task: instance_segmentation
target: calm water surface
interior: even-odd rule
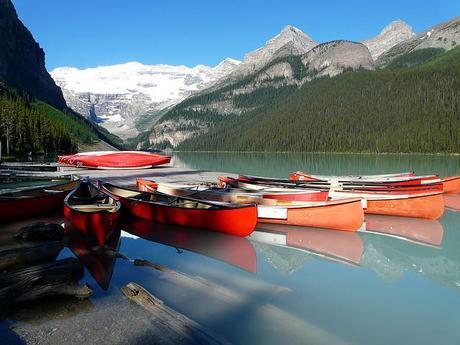
[[[248,238],[238,238],[212,233],[151,225],[140,221],[127,224],[125,228],[136,236],[123,232],[120,241],[120,251],[131,257],[142,258],[165,265],[175,272],[160,273],[147,267],[133,267],[129,262],[120,260],[107,264],[109,274],[113,264],[113,273],[107,291],[102,290],[87,271],[84,277],[97,289],[90,301],[97,308],[105,300],[118,296],[120,287],[131,281],[138,282],[168,305],[235,344],[393,344],[460,344],[460,212],[448,209],[440,221],[431,221],[390,217],[368,217],[365,232],[347,233],[324,230],[264,225]],[[173,160],[176,166],[229,172],[284,177],[293,170],[337,174],[392,172],[413,170],[420,174],[435,173],[443,175],[460,174],[460,156],[295,154],[244,154],[176,153]],[[71,255],[69,249],[60,256]]]

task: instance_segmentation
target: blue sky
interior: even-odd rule
[[[384,26],[396,19],[403,19],[418,32],[460,14],[460,1],[456,0],[399,0],[359,1],[347,0],[312,1],[290,0],[233,0],[229,1],[195,0],[185,1],[141,0],[13,0],[19,16],[45,51],[48,70],[61,66],[89,67],[134,61],[150,64],[183,64],[189,66],[200,64],[214,65],[226,57],[242,59],[245,53],[263,45],[265,41],[275,35],[287,24],[295,25],[318,42],[340,39],[361,40],[377,35]]]

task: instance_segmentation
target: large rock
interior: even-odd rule
[[[35,97],[59,109],[65,108],[66,103],[60,89],[54,82],[48,73],[45,67],[45,58],[44,51],[34,39],[32,35],[19,19],[11,0],[0,0],[0,77],[8,86],[23,90]]]

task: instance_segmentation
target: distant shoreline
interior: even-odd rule
[[[382,152],[378,153],[366,152],[322,152],[298,151],[224,151],[226,150],[218,151],[186,151],[174,150],[168,152],[173,153],[239,153],[243,154],[256,153],[265,153],[269,154],[278,153],[280,154],[285,153],[294,153],[317,154],[331,154],[344,155],[348,154],[359,155],[413,155],[436,156],[459,156],[460,153],[441,153],[443,152],[435,153],[402,153]]]

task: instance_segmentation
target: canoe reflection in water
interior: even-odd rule
[[[122,229],[132,234],[147,240],[182,249],[204,255],[208,257],[222,261],[251,273],[255,273],[257,269],[256,253],[250,241],[243,237],[233,236],[222,233],[204,230],[192,229],[174,225],[155,223],[139,219],[132,219],[124,223]]]
[[[89,272],[98,284],[103,290],[107,290],[111,280],[116,259],[114,252],[119,250],[121,230],[115,230],[108,234],[104,243],[100,245],[98,240],[90,234],[83,233],[72,228],[72,226],[66,223],[65,226],[67,237],[67,245]]]
[[[459,212],[460,210],[460,194],[458,193],[456,194],[445,194],[443,195],[445,207],[450,210],[452,211]]]
[[[261,224],[256,229],[249,237],[252,241],[277,246],[285,247],[304,252],[331,260],[355,266],[359,266],[363,252],[363,244],[360,236],[356,233],[349,233],[347,232],[304,227],[269,224]]]
[[[441,246],[444,232],[442,224],[436,220],[430,220],[414,218],[392,216],[366,215],[366,229],[363,233],[370,233],[392,237],[416,243],[416,244],[437,247]]]
[[[298,266],[301,254],[311,255],[353,266],[364,266],[363,257],[368,240],[363,241],[363,233],[370,236],[383,238],[388,237],[418,245],[439,248],[442,242],[444,232],[441,224],[437,221],[413,218],[372,215],[366,215],[366,228],[361,230],[357,233],[349,233],[313,228],[268,224],[259,224],[255,231],[248,237],[267,258],[275,267],[290,273]],[[289,251],[276,252],[270,250],[270,246],[283,247]],[[297,253],[298,260],[294,260],[289,252]],[[293,266],[282,269],[286,264]],[[260,249],[260,244],[268,245]],[[275,264],[274,260],[280,261]],[[308,260],[304,258],[303,262]]]

